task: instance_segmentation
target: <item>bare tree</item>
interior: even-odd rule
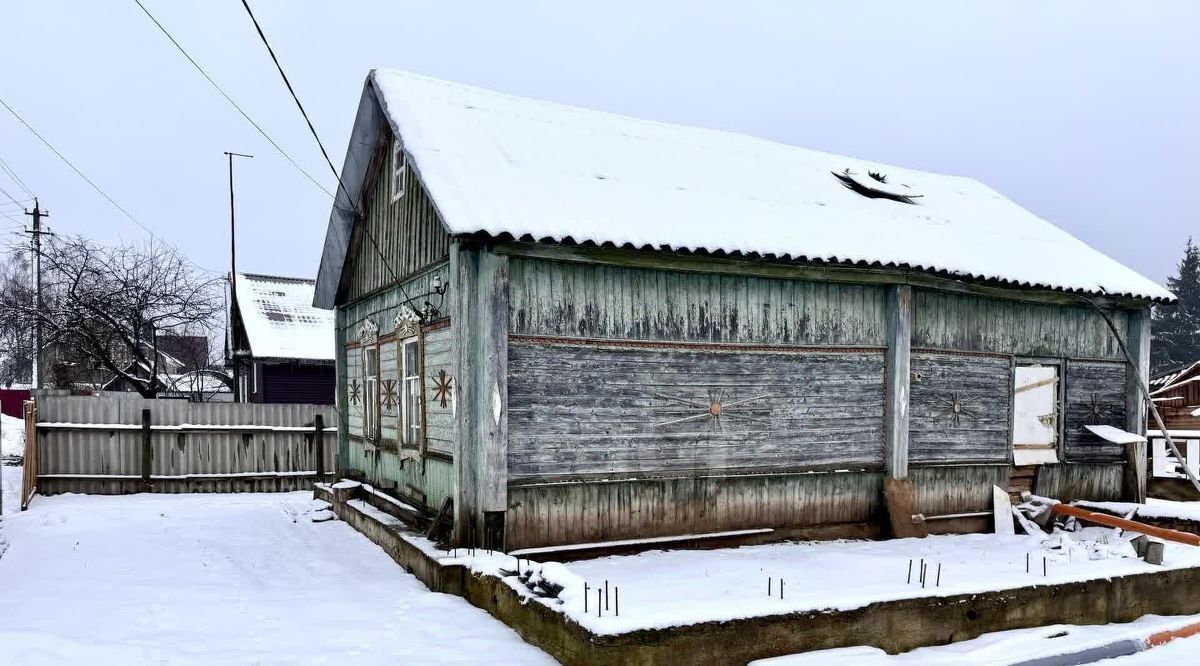
[[[29,297],[19,298],[0,293],[0,330],[30,330],[40,321],[43,328],[43,348],[63,350],[58,356],[74,364],[85,362],[123,380],[145,398],[156,397],[162,386],[158,336],[175,331],[210,329],[223,311],[219,280],[206,276],[175,249],[155,243],[106,246],[80,236],[54,237],[42,247],[43,307],[37,308]]]
[[[0,385],[8,387],[17,382],[26,383],[31,382],[34,341],[33,330],[29,327],[18,327],[0,326]],[[28,247],[16,248],[0,260],[0,302],[5,303],[23,300],[28,303],[33,303],[32,270]]]

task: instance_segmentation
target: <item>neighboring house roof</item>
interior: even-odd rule
[[[1200,380],[1200,360],[1189,365],[1175,368],[1151,378],[1149,382],[1152,396],[1166,392],[1184,384]]]
[[[1026,210],[974,179],[929,173],[805,149],[735,133],[667,124],[513,96],[394,70],[373,70],[368,76],[342,174],[349,192],[341,192],[331,215],[317,291],[318,305],[332,307],[353,224],[353,207],[384,122],[399,137],[451,235],[479,233],[537,240],[729,253],[915,269],[1031,287],[1162,300],[1174,299],[1165,289]],[[859,190],[912,199],[912,204],[861,195]]]
[[[236,277],[237,303],[252,356],[259,358],[281,358],[311,360],[333,360],[335,356],[335,326],[333,313],[313,306],[315,281],[307,279],[239,273]]]
[[[232,391],[232,380],[228,375],[214,370],[198,370],[179,374],[160,374],[160,380],[163,384],[166,392],[182,393],[187,394],[201,393],[206,394],[227,393]]]

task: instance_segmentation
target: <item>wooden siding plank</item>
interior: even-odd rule
[[[912,382],[909,409],[910,418],[909,449],[910,463],[1008,462],[1011,446],[1010,360],[1002,357],[957,355],[919,351],[913,353],[911,372],[919,378]],[[953,411],[953,401],[957,395],[961,410],[956,423]]]
[[[764,354],[530,344],[514,342],[509,344],[508,403],[508,465],[511,478],[614,472],[654,472],[691,469],[746,469],[831,464],[882,465],[882,430],[883,356],[882,352]],[[713,401],[732,403],[750,399],[746,404],[728,407],[721,420],[708,418],[671,422],[705,413]]]
[[[1124,460],[1124,447],[1104,440],[1085,429],[1085,425],[1111,425],[1118,428],[1124,428],[1126,424],[1126,364],[1117,362],[1092,362],[1071,360],[1067,362],[1065,382],[1065,395],[1066,411],[1064,421],[1065,456],[1068,462],[1115,462]]]
[[[1066,306],[987,298],[919,289],[914,292],[913,347],[1032,356],[1107,359],[1120,360],[1120,352],[1102,316],[1086,305]],[[1125,311],[1109,312],[1120,328],[1125,326],[1127,315]]]
[[[349,251],[345,268],[346,293],[339,300],[349,302],[373,293],[440,261],[445,261],[449,253],[450,238],[424,186],[415,170],[410,167],[407,175],[405,193],[400,199],[392,201],[391,180],[394,167],[393,139],[386,139],[380,145],[382,167],[374,174],[364,197],[365,209],[363,219],[358,223],[364,226],[355,235],[354,245]]]
[[[514,258],[509,266],[511,291],[510,332],[531,335],[709,342],[884,346],[883,288],[872,285],[845,285],[740,276],[726,276]],[[629,305],[620,301],[626,287],[630,295]]]

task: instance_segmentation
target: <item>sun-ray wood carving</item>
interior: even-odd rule
[[[647,396],[667,401],[672,405],[657,408],[655,413],[665,416],[677,416],[652,424],[656,428],[663,428],[673,425],[692,422],[705,422],[713,431],[722,431],[724,421],[753,424],[765,427],[770,427],[770,421],[762,417],[763,407],[752,408],[753,403],[769,398],[770,394],[762,394],[728,400],[725,395],[727,389],[709,389],[706,399],[688,399],[657,392],[643,392]]]
[[[381,385],[383,392],[382,397],[385,410],[391,410],[395,408],[399,401],[396,389],[398,383],[393,379],[382,380]]]
[[[938,400],[947,406],[947,413],[954,427],[960,427],[962,416],[966,416],[974,420],[976,416],[975,412],[967,409],[968,403],[960,397],[960,393],[956,392],[949,398],[937,397]]]
[[[439,401],[440,408],[446,408],[448,405],[448,401],[451,394],[453,378],[443,369],[441,369],[435,382],[434,393],[434,399]]]
[[[1086,412],[1088,425],[1104,425],[1108,424],[1112,421],[1115,409],[1111,403],[1103,401],[1098,393],[1092,393],[1088,402],[1083,405]]]
[[[353,379],[348,386],[349,390],[349,396],[351,403],[356,406],[359,405],[362,387],[357,379]]]

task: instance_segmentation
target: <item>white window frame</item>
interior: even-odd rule
[[[397,363],[400,379],[400,414],[399,422],[401,430],[399,437],[401,444],[410,447],[420,447],[423,437],[422,362],[422,351],[420,336],[413,336],[397,340]],[[413,352],[411,363],[408,352],[411,346]]]
[[[406,153],[400,140],[396,139],[393,144],[392,165],[392,201],[394,202],[402,198],[405,192],[408,167]]]
[[[1060,364],[1031,361],[1018,361],[1013,368],[1012,444],[1014,466],[1059,463],[1058,452],[1062,437],[1062,396],[1063,368]],[[1043,428],[1039,433],[1037,428],[1027,424],[1027,431],[1031,429],[1043,437],[1048,434],[1050,441],[1021,441],[1030,437],[1022,435],[1021,418],[1032,418],[1041,419]],[[1026,391],[1018,391],[1024,386],[1034,386]],[[1022,414],[1032,408],[1035,413]],[[1039,379],[1037,374],[1048,375]]]
[[[379,409],[379,349],[378,344],[371,344],[363,347],[361,356],[363,385],[363,438],[374,441],[378,439],[380,418]]]

